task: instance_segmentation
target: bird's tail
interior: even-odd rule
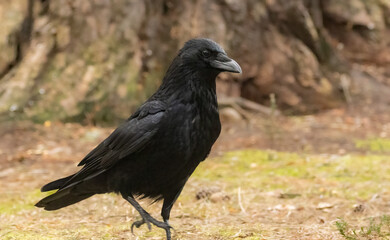
[[[40,189],[42,190],[40,191],[45,192],[58,189],[62,187],[67,181],[71,179],[74,175],[72,175],[70,176],[56,180],[45,185]]]
[[[67,177],[56,180],[45,185],[41,189],[42,193],[43,192],[59,189],[58,191],[51,195],[44,198],[34,205],[37,207],[43,208],[46,210],[56,210],[73,204],[83,200],[90,197],[96,193],[94,193],[89,191],[85,192],[86,191],[80,191],[83,187],[79,185],[75,185],[71,187],[66,187],[63,189],[61,189],[74,175],[72,175]]]
[[[74,191],[72,187],[71,188],[67,188],[62,190],[60,190],[53,194],[44,198],[34,205],[37,207],[43,208],[48,211],[55,210],[68,206],[83,200],[90,197],[94,195],[94,193],[79,193],[76,191]]]

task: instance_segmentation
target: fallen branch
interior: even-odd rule
[[[262,105],[252,101],[239,97],[223,97],[219,99],[218,103],[221,108],[226,107],[232,107],[236,109],[235,105],[236,106],[238,106],[243,109],[249,111],[257,113],[259,113],[267,115],[280,115],[280,111]]]

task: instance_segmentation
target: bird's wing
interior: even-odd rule
[[[140,150],[146,146],[157,132],[159,128],[160,123],[164,116],[165,112],[165,107],[162,102],[154,101],[146,103],[125,122],[121,125],[107,138],[88,154],[84,158],[77,166],[85,166],[59,189],[63,189],[72,186],[81,182],[92,178],[106,171],[116,164],[120,160],[127,156]]]

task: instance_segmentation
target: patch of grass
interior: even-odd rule
[[[390,238],[390,216],[374,220],[365,227],[355,229],[342,220],[336,223],[338,233],[331,221],[336,216],[351,216],[346,214],[354,209],[348,207],[359,201],[369,199],[375,194],[385,197],[390,186],[390,167],[387,155],[319,155],[301,154],[252,149],[228,152],[221,156],[204,161],[195,172],[184,189],[173,209],[171,224],[177,229],[176,236],[181,239],[260,239],[277,236],[275,239],[300,239],[298,238],[283,238],[278,236],[301,236],[302,231],[322,232],[333,236],[350,240]],[[112,194],[97,195],[78,204],[56,211],[48,212],[32,206],[47,193],[41,193],[37,190],[21,189],[16,190],[0,192],[0,239],[113,239],[130,238],[130,224],[139,217],[135,210],[119,196]],[[164,238],[164,231],[154,227],[150,233],[145,225],[134,231],[139,239]],[[228,196],[227,200],[220,200],[216,192],[213,198],[196,200],[196,194],[204,188],[211,188],[215,186],[220,189],[222,194]],[[141,205],[155,217],[161,219],[159,215],[162,203],[151,205],[141,201]],[[311,216],[314,211],[326,220],[318,227],[308,227],[307,223],[314,224],[312,219],[307,220],[307,216]],[[334,207],[324,210],[316,208],[319,202],[328,202]],[[359,213],[360,220],[369,216]],[[333,214],[327,218],[328,210]],[[311,239],[324,239],[319,236]]]
[[[373,152],[377,152],[381,153],[386,152],[390,152],[390,139],[380,138],[373,138],[369,139],[361,140],[356,140],[355,143],[355,147],[359,149],[366,150]]]
[[[4,240],[10,240],[29,239],[37,239],[46,240],[53,239],[53,237],[45,236],[38,232],[28,231],[12,231],[4,232],[0,230],[0,238]]]
[[[244,239],[253,240],[262,239],[263,237],[261,229],[243,228],[239,226],[218,226],[206,229],[202,229],[202,231],[206,231],[208,236],[212,239]]]
[[[236,188],[237,187],[243,185],[251,187],[260,187],[258,186],[269,187],[275,184],[280,188],[280,182],[276,183],[272,181],[268,181],[269,179],[281,176],[286,177],[304,177],[308,174],[303,165],[305,161],[304,158],[296,154],[270,151],[250,150],[241,150],[227,153],[221,157],[205,161],[195,173],[193,177],[197,179],[205,179],[213,181],[223,180],[225,182],[229,182],[229,186]]]
[[[2,214],[6,214],[10,215],[15,214],[23,210],[26,210],[33,209],[37,199],[42,196],[42,193],[38,189],[30,192],[17,194],[13,194],[1,193],[0,196],[0,215]],[[50,191],[52,192],[46,193],[49,195],[55,191]]]
[[[312,184],[317,181],[326,182],[331,190],[327,193],[336,192],[345,198],[350,199],[361,198],[366,199],[388,187],[390,180],[390,168],[388,167],[388,157],[380,155],[313,155],[257,150],[241,150],[227,153],[220,157],[206,160],[195,172],[192,178],[203,181],[220,182],[228,186],[228,189],[236,189],[241,186],[250,189],[260,189],[264,191],[277,190],[287,191],[297,193],[302,190],[297,186],[290,183],[292,182],[299,181],[303,184],[307,184],[308,187],[303,194],[319,195],[319,189]],[[323,191],[320,195],[324,195]]]
[[[369,225],[365,227],[356,228],[349,225],[345,220],[341,219],[335,223],[337,229],[342,236],[347,240],[359,240],[368,239],[366,240],[375,239],[390,239],[390,215],[385,215],[377,219],[370,219]]]

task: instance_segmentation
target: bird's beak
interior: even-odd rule
[[[238,73],[242,73],[242,71],[240,65],[234,60],[230,58],[225,54],[221,53],[219,53],[216,58],[216,59],[210,62],[210,65],[214,68],[224,71]]]

